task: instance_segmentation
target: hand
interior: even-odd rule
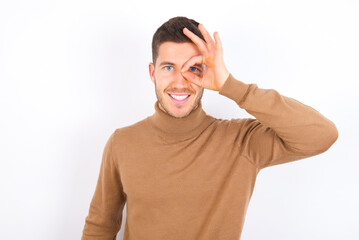
[[[182,70],[182,75],[188,80],[201,87],[212,90],[219,91],[230,74],[226,67],[224,63],[223,56],[223,52],[221,42],[217,31],[213,34],[215,42],[201,23],[198,27],[205,40],[204,41],[192,32],[186,28],[183,29],[183,33],[191,39],[195,43],[202,55],[194,56],[184,63]],[[195,65],[204,65],[204,69],[202,69],[202,74],[196,74],[188,70]]]

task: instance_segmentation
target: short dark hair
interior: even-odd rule
[[[193,43],[194,42],[183,33],[184,26],[188,29],[203,40],[206,41],[198,28],[199,23],[197,21],[181,16],[177,16],[179,17],[174,17],[170,19],[166,22],[161,25],[156,31],[153,36],[152,43],[152,60],[154,64],[157,59],[159,47],[162,43],[167,42],[174,42],[178,43],[187,42]]]

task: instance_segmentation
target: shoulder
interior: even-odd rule
[[[229,130],[238,129],[247,128],[254,125],[256,125],[260,122],[256,119],[252,118],[235,118],[229,119],[215,118],[209,115],[207,116],[212,119],[212,126],[216,129]]]
[[[224,140],[225,139],[231,142],[236,141],[241,142],[249,136],[254,132],[258,133],[267,131],[267,127],[261,124],[258,119],[254,118],[239,118],[225,119],[215,118],[211,125],[211,126],[208,130],[211,132],[213,137],[215,136],[220,138]]]
[[[115,129],[112,135],[113,135],[113,140],[116,141],[126,138],[132,137],[140,134],[144,132],[143,131],[147,129],[147,118],[144,119],[130,125]]]
[[[119,128],[116,129],[115,132],[117,135],[120,134],[132,133],[140,130],[144,128],[147,124],[147,118],[144,119],[130,125]]]

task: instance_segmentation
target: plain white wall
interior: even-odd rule
[[[237,78],[247,83],[255,83],[261,88],[271,88],[313,107],[335,123],[339,131],[339,138],[332,148],[320,155],[294,162],[264,169],[259,175],[248,211],[242,237],[246,240],[274,239],[278,240],[359,239],[358,208],[359,163],[356,151],[359,147],[358,108],[356,95],[359,85],[359,66],[358,1],[329,1],[308,0],[294,1],[275,0],[239,1],[98,1],[0,0],[0,157],[1,161],[0,174],[0,231],[1,239],[59,240],[80,238],[98,176],[102,152],[107,139],[114,130],[141,120],[154,113],[155,91],[148,73],[148,64],[151,60],[151,42],[153,33],[162,23],[175,16],[186,16],[202,23],[212,33],[218,31],[222,41],[227,68]],[[211,90],[205,90],[202,101],[204,110],[210,115],[221,118],[233,118],[252,117],[232,101]],[[122,239],[123,226],[117,239]],[[123,222],[124,227],[126,215],[125,207]]]

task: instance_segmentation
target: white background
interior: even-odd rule
[[[116,129],[139,121],[154,113],[155,91],[148,73],[148,64],[151,60],[151,42],[153,34],[162,23],[175,16],[186,16],[202,23],[211,33],[218,31],[222,41],[227,68],[236,78],[246,83],[255,83],[261,88],[271,88],[313,107],[336,124],[340,135],[337,142],[325,153],[306,159],[265,169],[259,174],[254,192],[249,206],[242,236],[244,240],[274,239],[279,240],[350,240],[359,239],[358,148],[358,100],[355,96],[359,87],[359,6],[358,1],[307,1],[223,1],[80,1],[40,1],[0,0],[0,191],[0,239],[60,240],[80,239],[84,223],[97,180],[103,148],[109,136]],[[220,118],[252,117],[232,101],[211,90],[205,90],[202,103],[207,114]],[[125,207],[122,227],[119,236],[122,240],[126,215]]]

